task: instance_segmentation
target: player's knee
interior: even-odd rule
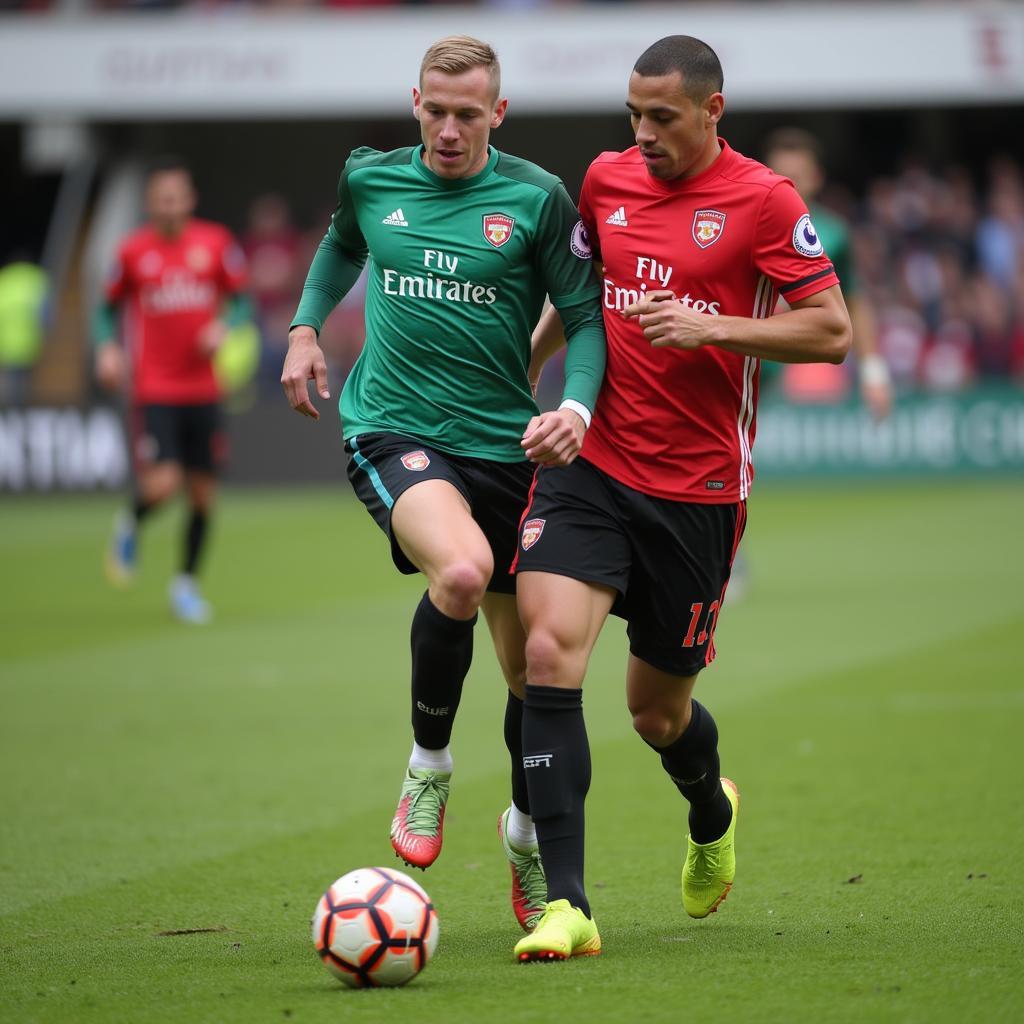
[[[167,500],[173,496],[181,486],[183,475],[180,469],[174,464],[162,464],[149,471],[145,476],[140,488],[146,501],[150,503],[159,503]]]
[[[573,666],[576,659],[572,648],[550,628],[539,625],[530,630],[526,644],[526,655],[527,679],[533,685],[563,685],[574,676]]]
[[[492,567],[477,560],[469,559],[461,559],[450,564],[441,571],[436,581],[436,588],[440,602],[440,608],[447,614],[459,617],[473,614],[482,602],[491,575]]]
[[[639,707],[630,707],[634,730],[648,743],[659,748],[671,745],[684,731],[686,722],[682,714],[672,709],[662,708],[654,705]]]

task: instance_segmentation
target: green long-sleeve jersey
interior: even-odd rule
[[[339,399],[344,437],[380,430],[404,434],[451,453],[501,461],[523,460],[519,441],[526,423],[537,411],[528,380],[531,335],[547,294],[562,316],[569,344],[564,395],[593,410],[604,371],[604,335],[598,285],[592,269],[589,246],[577,212],[560,181],[537,166],[491,148],[486,166],[471,178],[447,179],[435,175],[424,163],[420,146],[385,153],[363,148],[351,153],[339,181],[337,210],[310,269],[294,322],[319,330],[328,313],[352,285],[369,257],[365,344]]]

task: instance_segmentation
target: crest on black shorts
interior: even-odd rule
[[[420,472],[426,469],[430,464],[430,460],[426,453],[422,450],[417,450],[405,454],[400,458],[403,465],[407,470],[415,472]]]
[[[529,549],[539,540],[545,526],[546,520],[538,518],[528,520],[523,524],[521,544],[524,551]]]

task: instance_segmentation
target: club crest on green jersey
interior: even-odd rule
[[[515,222],[514,218],[501,213],[492,213],[483,216],[482,220],[484,237],[495,248],[501,248],[511,237]]]

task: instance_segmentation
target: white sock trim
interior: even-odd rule
[[[510,844],[520,850],[530,848],[537,845],[537,839],[535,827],[530,816],[519,810],[513,803],[510,808],[507,823],[506,837]]]
[[[409,761],[409,768],[419,770],[429,770],[447,772],[451,772],[453,763],[449,745],[437,750],[425,749],[414,742]]]

